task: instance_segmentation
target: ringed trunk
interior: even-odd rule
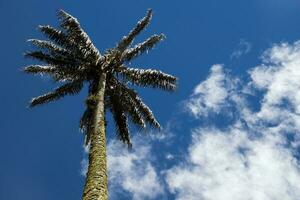
[[[94,115],[93,127],[91,128],[90,139],[91,139],[89,153],[89,160],[88,171],[86,176],[86,180],[83,193],[82,200],[108,200],[108,188],[107,171],[106,148],[105,122],[104,100],[106,79],[106,74],[104,73],[100,75],[99,83],[96,95],[96,105]]]

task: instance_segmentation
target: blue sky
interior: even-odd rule
[[[74,97],[67,97],[63,100],[33,109],[27,109],[29,99],[56,87],[47,77],[30,76],[20,72],[21,68],[34,62],[24,58],[22,53],[30,48],[26,40],[32,38],[42,38],[36,27],[41,24],[57,25],[56,10],[63,9],[77,17],[99,50],[103,52],[107,48],[113,47],[120,38],[128,32],[145,13],[148,8],[152,8],[154,12],[152,23],[135,41],[141,41],[152,34],[163,32],[168,38],[147,54],[133,61],[132,66],[155,68],[179,77],[179,86],[177,92],[169,93],[147,89],[139,90],[141,95],[152,109],[164,128],[162,133],[152,132],[146,136],[142,133],[133,132],[134,151],[129,152],[115,140],[114,130],[109,121],[107,133],[108,137],[110,188],[111,199],[182,199],[199,200],[224,199],[277,200],[282,199],[293,200],[300,199],[300,166],[299,162],[300,98],[300,40],[300,2],[296,0],[262,0],[242,1],[237,0],[221,1],[214,0],[192,1],[149,1],[144,0],[116,1],[47,1],[30,0],[26,1],[0,0],[1,42],[1,60],[0,109],[2,113],[0,120],[1,143],[0,148],[0,199],[10,200],[61,199],[80,199],[84,178],[83,174],[86,160],[83,145],[83,137],[78,128],[78,122],[84,108],[85,91]]]

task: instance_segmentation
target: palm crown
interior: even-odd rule
[[[105,108],[111,111],[113,117],[116,124],[117,134],[121,141],[131,146],[128,124],[128,120],[139,127],[144,129],[148,125],[159,128],[160,126],[149,107],[144,103],[135,90],[129,86],[133,85],[156,88],[172,91],[176,88],[176,78],[170,75],[157,70],[147,69],[137,69],[126,66],[127,63],[141,54],[153,48],[159,42],[165,38],[164,34],[157,35],[153,35],[143,42],[133,46],[132,45],[134,39],[150,22],[152,15],[152,10],[149,10],[144,18],[140,20],[134,28],[128,35],[123,37],[116,47],[106,50],[102,56],[81,27],[77,19],[60,9],[58,16],[60,23],[60,27],[56,28],[49,26],[39,26],[40,31],[46,35],[49,41],[34,39],[28,40],[39,49],[37,50],[26,52],[26,57],[34,58],[47,64],[45,65],[32,65],[25,67],[24,71],[31,74],[45,74],[50,76],[55,81],[60,83],[60,86],[50,92],[32,99],[30,103],[30,107],[46,103],[57,100],[67,95],[74,95],[80,92],[84,84],[88,84],[89,89],[86,101],[86,109],[80,121],[80,128],[86,135],[86,144],[90,143],[90,137],[89,130],[93,124],[92,119],[95,103],[95,96],[99,81],[99,77],[102,73],[106,75],[105,93]]]

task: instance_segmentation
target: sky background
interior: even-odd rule
[[[77,96],[67,97],[57,102],[31,109],[26,108],[30,99],[56,87],[48,77],[31,76],[21,72],[21,68],[34,62],[23,57],[23,52],[31,48],[26,39],[43,37],[37,30],[38,25],[57,25],[56,11],[63,9],[79,19],[82,26],[100,51],[114,46],[145,14],[148,8],[152,8],[154,12],[153,19],[150,25],[135,41],[140,42],[155,33],[163,33],[168,37],[153,50],[132,62],[131,66],[143,68],[155,68],[179,77],[179,86],[177,92],[169,93],[147,89],[139,90],[140,94],[153,111],[164,128],[160,134],[155,131],[146,134],[133,131],[133,150],[129,152],[116,140],[112,122],[107,124],[110,199],[138,199],[239,200],[300,200],[300,171],[299,154],[300,136],[300,41],[300,0],[251,0],[245,1],[235,0],[151,1],[147,0],[76,1],[0,0],[1,45],[0,114],[0,200],[53,200],[80,199],[84,182],[84,173],[86,166],[86,154],[83,147],[83,137],[79,130],[79,120],[84,108],[85,89]]]

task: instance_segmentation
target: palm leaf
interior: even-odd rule
[[[49,66],[35,65],[31,65],[26,67],[25,67],[23,71],[27,73],[34,74],[50,74],[55,73],[56,69],[54,68],[57,68],[53,66]]]
[[[171,75],[164,73],[161,71],[150,69],[145,70],[143,69],[136,69],[122,66],[118,68],[119,72],[126,81],[129,81],[136,85],[144,87],[146,86],[150,86],[154,88],[158,88],[169,91],[172,91],[176,89],[176,84],[177,78]]]
[[[68,34],[68,38],[78,45],[78,47],[83,54],[85,58],[87,58],[94,61],[100,58],[100,54],[98,50],[96,48],[91,41],[89,37],[81,27],[80,24],[76,18],[66,12],[62,10],[61,9],[58,13],[59,18],[61,23],[60,22],[60,26],[66,30]]]
[[[131,101],[131,99],[128,93],[123,91],[116,79],[111,79],[109,83],[110,83],[108,87],[106,87],[106,93],[109,97],[110,98],[106,101],[107,107],[111,107],[111,102],[113,98],[115,102],[120,105],[120,106],[130,119],[132,123],[138,127],[139,128],[144,129],[146,126],[145,122],[142,115],[139,111],[135,105],[135,103]]]
[[[154,35],[149,38],[145,41],[139,44],[138,44],[134,47],[125,51],[122,56],[122,60],[127,62],[130,61],[140,55],[146,51],[150,50],[159,42],[161,41],[166,37],[162,34],[158,35]]]
[[[55,66],[47,65],[49,66],[37,65],[31,65],[26,67],[25,67],[23,71],[27,73],[32,74],[48,75],[50,76],[56,81],[64,82],[67,81],[84,80],[87,75],[85,72],[85,71],[78,69],[70,67],[64,66]]]
[[[127,48],[130,46],[134,39],[149,23],[152,17],[152,11],[150,8],[147,12],[146,16],[138,22],[136,26],[132,29],[128,35],[123,37],[122,39],[118,44],[116,48],[121,52],[122,52]]]
[[[83,86],[83,82],[81,81],[76,81],[74,82],[70,82],[63,85],[57,88],[53,91],[43,95],[37,97],[32,99],[30,103],[30,107],[33,107],[37,105],[43,104],[57,100],[65,96],[66,95],[73,95],[79,93]]]
[[[60,46],[59,46],[52,42],[43,40],[33,39],[29,39],[28,42],[30,42],[37,47],[41,49],[44,49],[49,53],[53,55],[66,56],[66,57],[69,56],[70,58],[71,54],[68,51]]]
[[[134,90],[128,90],[130,91],[126,91],[130,94],[131,98],[131,101],[135,103],[135,105],[139,111],[143,116],[146,122],[150,124],[152,127],[156,128],[160,128],[160,124],[159,123],[156,119],[152,111],[151,110],[142,100],[137,94]]]
[[[115,120],[117,134],[119,138],[122,142],[127,144],[130,149],[132,145],[131,143],[129,129],[126,115],[120,104],[118,104],[118,102],[116,98],[113,97],[115,96],[111,96],[111,107],[110,105],[112,116],[113,114],[114,122]]]
[[[54,56],[50,54],[46,53],[42,51],[29,51],[25,53],[25,57],[36,59],[42,62],[44,62],[51,65],[60,66],[74,66],[78,65],[75,61],[75,60],[65,58],[67,57],[58,56]]]
[[[160,125],[153,114],[151,110],[142,100],[138,95],[138,93],[134,90],[130,88],[124,84],[116,80],[116,84],[122,94],[126,95],[126,98],[119,100],[122,101],[126,101],[126,100],[133,106],[134,106],[143,117],[145,122],[146,122],[153,127],[158,128],[160,128]]]
[[[38,27],[40,31],[44,34],[50,39],[55,42],[59,45],[66,48],[66,49],[70,49],[70,47],[74,48],[74,43],[71,42],[66,34],[62,31],[48,25],[44,26],[45,25],[41,25]]]

